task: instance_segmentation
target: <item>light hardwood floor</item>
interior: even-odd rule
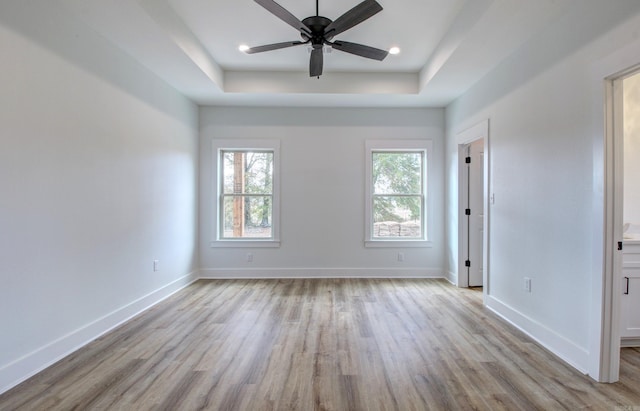
[[[298,280],[201,280],[1,396],[1,410],[322,410],[617,410],[640,410],[640,349],[623,349],[621,381],[615,384],[597,384],[565,364],[482,306],[482,291],[456,288],[441,280],[302,279]]]

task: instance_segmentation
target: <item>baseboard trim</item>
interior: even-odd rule
[[[199,271],[194,271],[92,322],[0,368],[0,395],[14,387],[94,340],[115,328],[199,279]]]
[[[313,268],[257,268],[253,269],[217,268],[205,268],[200,270],[200,278],[205,279],[270,279],[293,278],[445,278],[443,269],[429,268]]]
[[[446,275],[445,279],[451,283],[452,285],[457,286],[457,282],[458,278],[457,273],[454,273],[450,271],[449,270],[446,274]]]
[[[550,351],[564,361],[582,373],[587,375],[589,360],[589,352],[585,349],[579,346],[553,331],[531,318],[523,314],[489,294],[486,298],[486,306],[492,311]]]
[[[621,338],[621,342],[620,346],[623,348],[627,347],[640,347],[640,338],[636,337],[623,337],[625,338]]]

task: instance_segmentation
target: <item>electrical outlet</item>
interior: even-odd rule
[[[153,263],[153,271],[155,272],[159,271],[159,260],[154,260]]]
[[[531,291],[531,279],[526,277],[524,279],[524,289],[525,291],[530,293]]]
[[[397,257],[397,261],[400,262],[404,262],[404,253],[400,253],[402,252],[398,253]]]
[[[249,262],[253,262],[253,254],[251,253],[247,253],[246,257],[246,261]]]

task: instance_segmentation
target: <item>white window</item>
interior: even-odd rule
[[[216,184],[215,219],[215,232],[212,246],[219,247],[275,247],[279,246],[279,185],[278,176],[279,154],[279,142],[271,140],[230,140],[214,140],[214,180]]]
[[[428,246],[428,171],[428,160],[431,142],[427,140],[373,140],[366,143],[367,186],[366,191],[366,223],[365,246],[394,246],[403,247]]]

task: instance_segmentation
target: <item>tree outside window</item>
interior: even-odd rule
[[[423,239],[423,224],[424,186],[423,182],[424,158],[424,151],[373,151],[372,156],[372,214],[373,228],[372,237],[387,239],[399,238],[406,239]]]
[[[364,243],[365,247],[432,247],[429,238],[430,217],[428,212],[429,196],[428,168],[432,147],[432,141],[427,139],[387,139],[385,140],[366,140],[365,145],[366,184],[365,189],[365,232]]]
[[[273,170],[274,156],[273,151],[251,151],[221,150],[222,172],[222,178],[223,188],[221,196],[220,218],[221,224],[220,239],[240,239],[244,238],[263,239],[273,238]]]

